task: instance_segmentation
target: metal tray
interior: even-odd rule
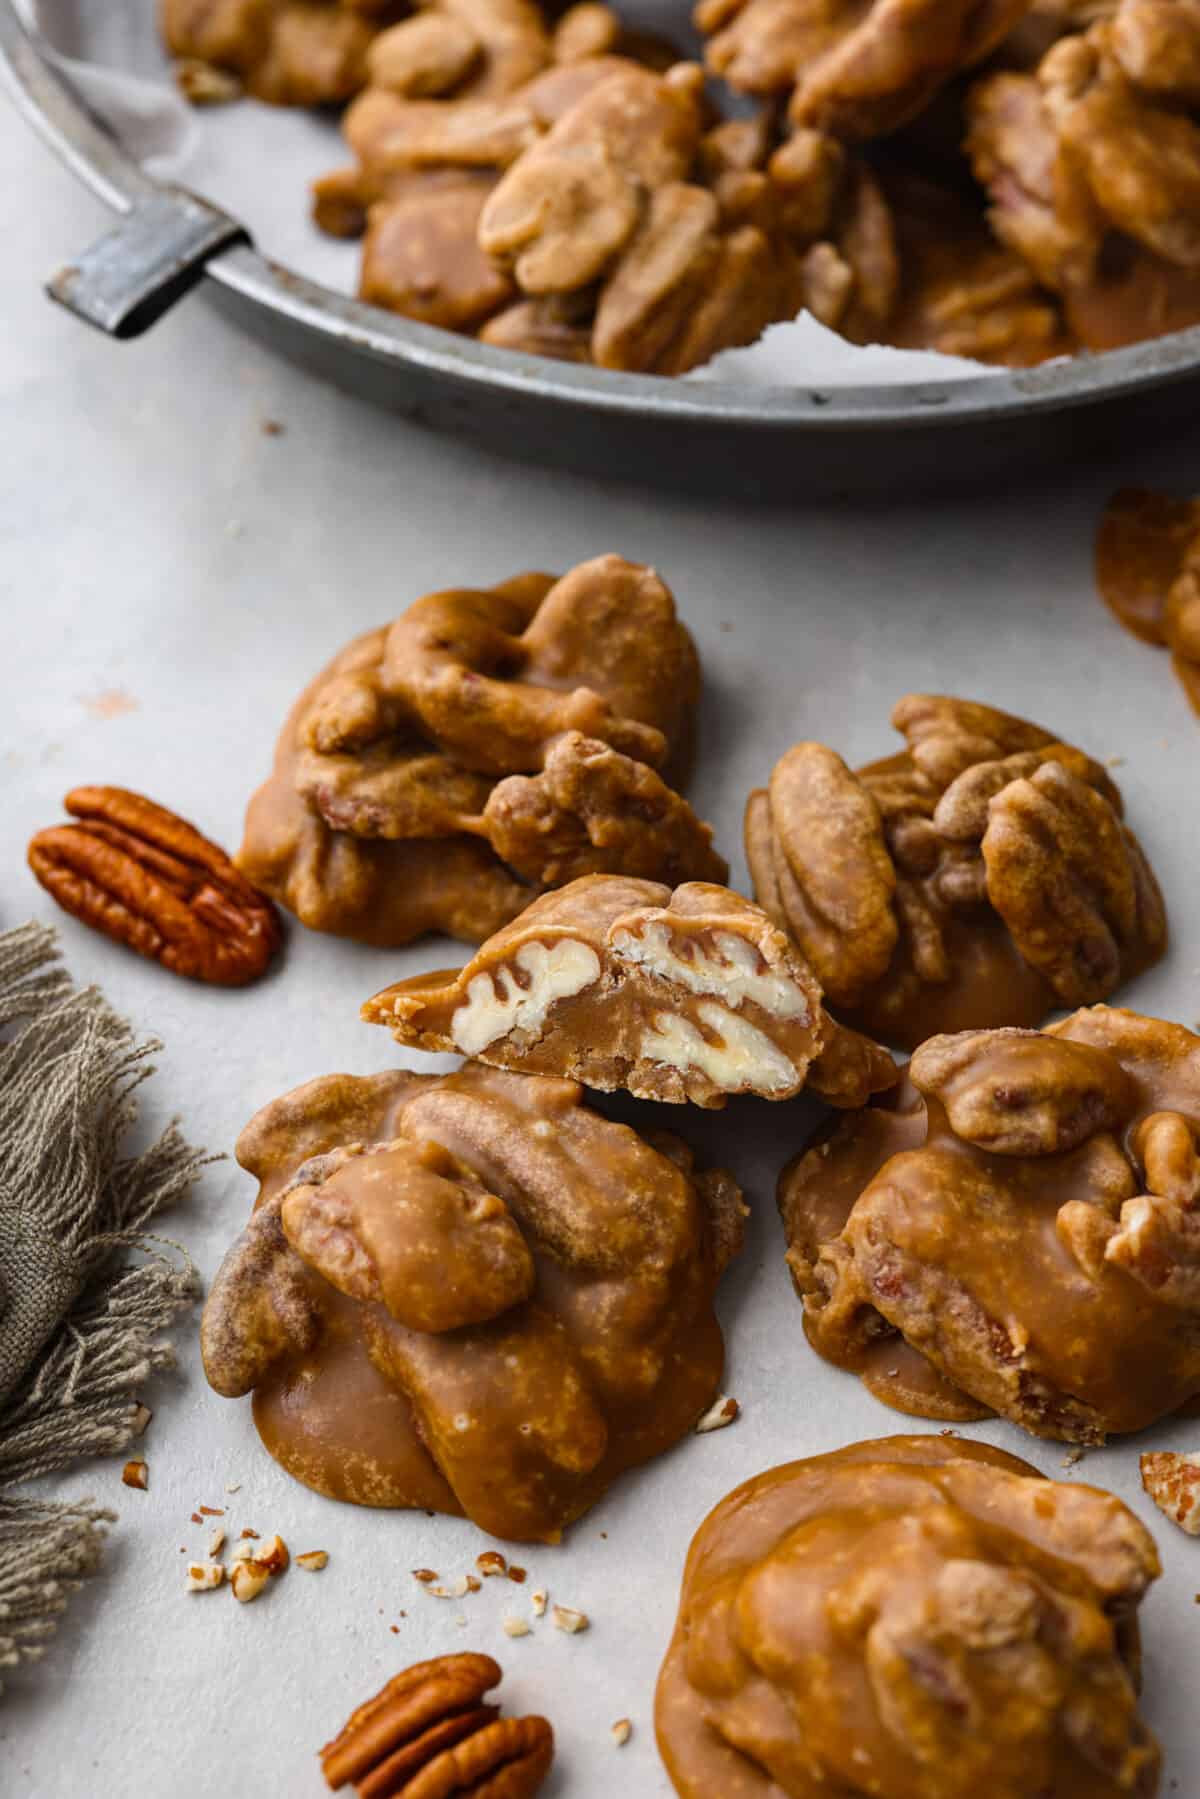
[[[1161,436],[1195,415],[1200,392],[1200,327],[1132,348],[992,378],[915,385],[771,389],[616,374],[501,350],[393,316],[325,289],[259,254],[236,219],[182,189],[151,181],[96,118],[18,19],[13,0],[0,0],[0,63],[24,112],[63,162],[123,219],[116,229],[49,281],[50,295],[116,338],[136,336],[196,285],[242,326],[302,366],[381,405],[520,459],[615,478],[751,498],[909,492],[972,482],[1016,480],[1038,465],[1082,460],[1140,432]]]

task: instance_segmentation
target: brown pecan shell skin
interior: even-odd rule
[[[242,986],[260,977],[282,944],[282,931],[276,907],[246,880],[222,850],[176,814],[129,790],[105,785],[74,788],[63,804],[80,822],[48,828],[31,839],[27,860],[37,880],[64,910],[103,934],[180,975],[217,985]]]
[[[553,1760],[554,1738],[550,1723],[541,1717],[501,1718],[498,1706],[481,1703],[483,1696],[501,1680],[501,1669],[490,1656],[466,1653],[443,1656],[405,1670],[353,1713],[337,1737],[321,1750],[322,1772],[334,1791],[353,1783],[361,1799],[451,1799],[455,1795],[485,1794],[488,1799],[533,1799]]]

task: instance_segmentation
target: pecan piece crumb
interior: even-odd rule
[[[1145,1453],[1140,1456],[1140,1470],[1143,1488],[1159,1509],[1188,1535],[1200,1537],[1200,1455],[1166,1451]]]
[[[210,1561],[188,1564],[186,1571],[186,1591],[191,1592],[211,1591],[222,1585],[225,1579],[225,1569],[220,1563]]]
[[[740,1415],[740,1406],[738,1401],[731,1397],[722,1397],[713,1404],[698,1421],[695,1427],[697,1434],[706,1434],[726,1427],[734,1422]]]
[[[273,1571],[253,1559],[236,1562],[230,1573],[230,1585],[234,1598],[241,1604],[251,1603],[261,1595],[270,1580]]]

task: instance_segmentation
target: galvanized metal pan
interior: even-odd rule
[[[19,105],[63,162],[122,218],[114,230],[48,283],[49,295],[116,339],[136,336],[195,286],[279,354],[372,401],[522,460],[643,483],[759,499],[926,490],[969,482],[1016,480],[1039,464],[1078,460],[1141,432],[1161,437],[1195,415],[1200,391],[1200,327],[1126,350],[993,378],[921,385],[770,389],[615,374],[500,350],[386,314],[310,282],[259,254],[236,219],[178,187],[156,183],[126,154],[23,27],[11,0],[0,0],[0,59]]]

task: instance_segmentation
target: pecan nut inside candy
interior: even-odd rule
[[[185,821],[159,805],[120,787],[79,787],[67,795],[63,805],[81,822],[49,828],[35,835],[28,848],[28,861],[35,876],[63,909],[95,929],[178,974],[217,985],[245,985],[261,976],[283,942],[275,905],[248,882],[222,850]]]
[[[851,1106],[896,1083],[896,1068],[887,1052],[828,1017],[814,973],[762,909],[720,885],[692,881],[672,890],[652,881],[597,874],[581,878],[543,897],[487,942],[465,968],[403,981],[372,999],[362,1010],[367,1021],[387,1025],[405,1046],[462,1053],[514,1071],[567,1077],[602,1090],[624,1089],[641,1097],[720,1108],[730,1094],[753,1093],[774,1100],[790,1098],[807,1083],[836,1105]]]
[[[554,1739],[551,1724],[543,1717],[500,1718],[498,1705],[483,1703],[483,1698],[502,1678],[500,1666],[489,1656],[464,1652],[417,1664],[394,1678],[379,1693],[355,1710],[338,1735],[321,1751],[322,1773],[333,1791],[352,1783],[361,1799],[437,1799],[454,1794],[486,1794],[489,1799],[531,1799],[541,1786],[553,1759]]]

